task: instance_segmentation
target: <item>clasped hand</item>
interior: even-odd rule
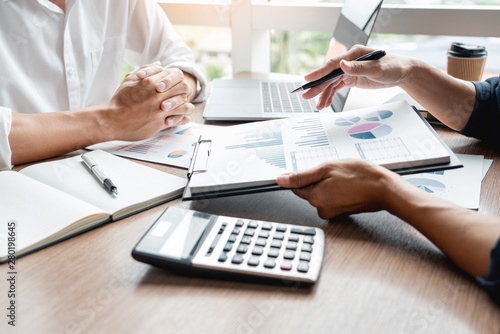
[[[127,74],[123,82],[107,106],[107,111],[105,119],[105,123],[109,131],[113,132],[113,139],[133,141],[147,138],[166,128],[188,123],[195,107],[188,101],[192,99],[196,82],[192,76],[185,74],[177,68],[164,69],[159,62],[143,66],[136,70]]]

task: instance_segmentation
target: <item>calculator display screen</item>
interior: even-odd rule
[[[157,228],[161,228],[165,231],[164,240],[166,240],[158,252],[167,257],[179,260],[188,259],[193,249],[209,224],[210,220],[209,215],[196,212],[190,212],[187,214],[181,214],[179,211],[179,214],[172,214],[162,217],[162,220],[157,224]]]

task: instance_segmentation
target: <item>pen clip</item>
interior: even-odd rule
[[[191,159],[189,167],[188,166],[187,178],[190,179],[193,173],[198,172],[205,172],[207,171],[211,150],[212,140],[210,139],[202,139],[201,135],[194,149]],[[196,161],[198,156],[198,152],[200,147],[202,143],[209,143],[210,145],[207,152],[207,158],[206,163],[204,169],[196,169],[195,171]]]

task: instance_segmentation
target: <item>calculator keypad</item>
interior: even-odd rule
[[[316,282],[321,267],[324,249],[324,235],[322,230],[316,228],[226,217],[220,216],[208,236],[203,245],[193,259],[193,265],[196,266],[263,276],[310,282]]]

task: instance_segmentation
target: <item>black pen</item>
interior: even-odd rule
[[[82,159],[91,172],[92,172],[103,186],[110,192],[115,194],[116,196],[118,193],[117,188],[113,183],[110,178],[109,178],[102,172],[97,164],[91,157],[87,155],[88,153],[82,155]]]
[[[304,85],[293,90],[291,93],[294,93],[303,90],[309,89],[325,82],[333,79],[345,73],[343,71],[340,67],[327,75],[317,80],[308,83]],[[375,60],[379,59],[386,55],[386,52],[382,50],[377,50],[364,55],[354,60],[354,61],[358,61]]]

